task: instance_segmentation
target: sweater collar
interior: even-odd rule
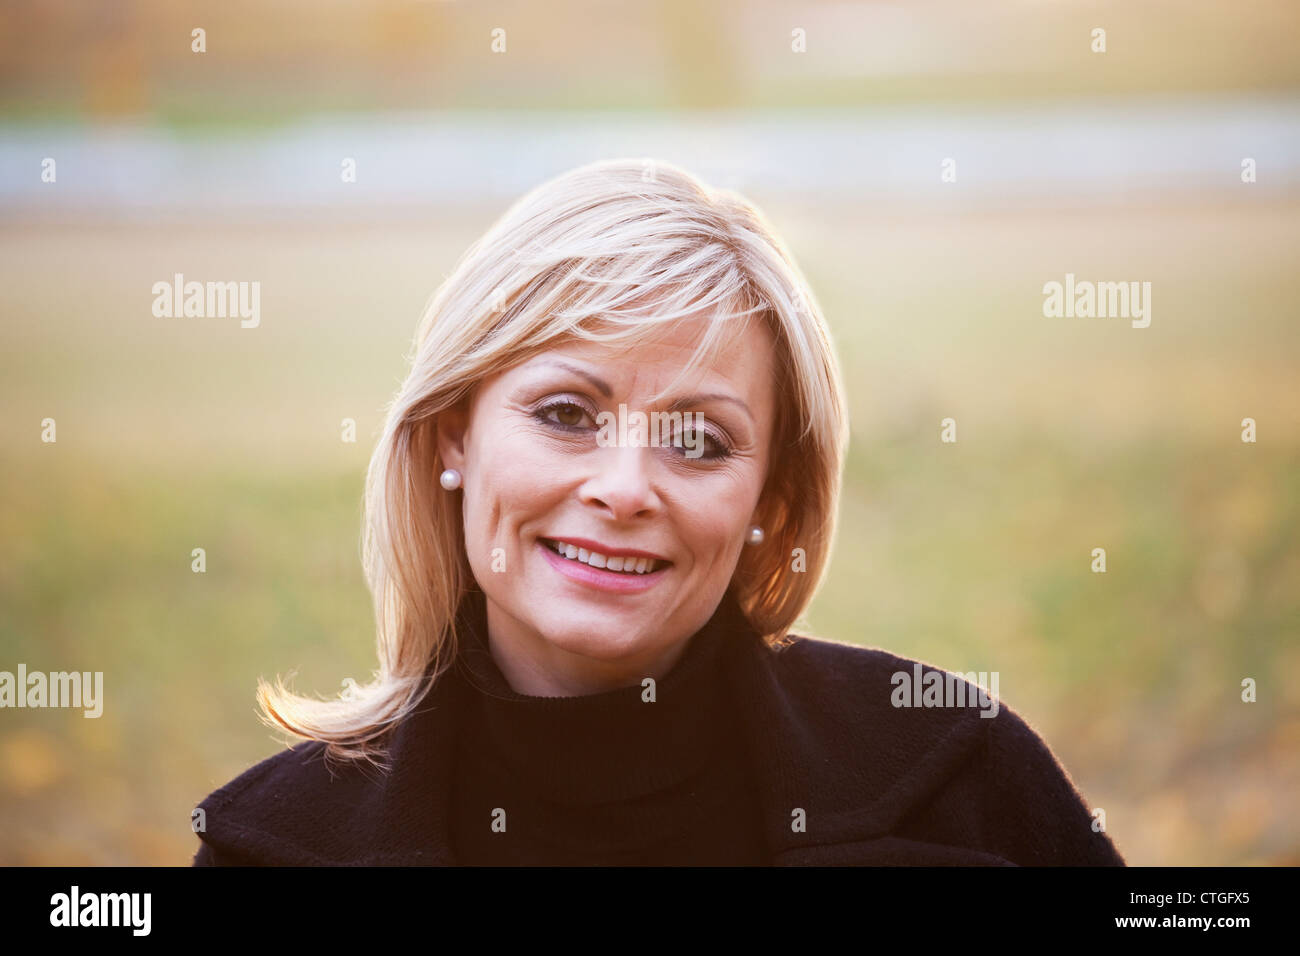
[[[733,715],[723,690],[728,659],[728,623],[734,609],[724,602],[689,641],[673,668],[648,688],[640,683],[592,695],[557,697],[518,694],[509,685],[491,653],[486,626],[486,596],[477,587],[465,595],[458,616],[462,636],[453,676],[467,686],[461,746],[486,746],[520,783],[542,798],[573,805],[589,805],[638,797],[667,789],[697,773],[722,747],[732,746]],[[461,753],[479,760],[487,755]]]

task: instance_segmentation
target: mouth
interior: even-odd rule
[[[648,592],[664,580],[673,566],[672,562],[645,553],[616,555],[611,556],[601,552],[594,552],[573,542],[554,539],[538,538],[536,546],[541,557],[559,575],[578,587],[613,595],[632,595]],[[622,564],[621,569],[610,569],[609,564],[612,556],[616,565]],[[604,558],[606,567],[596,566]]]
[[[671,565],[670,561],[642,554],[608,554],[586,548],[574,543],[558,539],[540,538],[540,543],[550,551],[566,561],[611,573],[635,578],[650,575]]]

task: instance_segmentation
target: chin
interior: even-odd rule
[[[567,652],[596,660],[614,662],[647,650],[649,644],[639,632],[618,626],[609,614],[590,613],[565,618],[563,622],[538,622],[535,629],[550,645]]]

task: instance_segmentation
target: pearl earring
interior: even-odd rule
[[[454,469],[445,469],[440,476],[440,482],[443,488],[449,491],[454,490],[460,487],[462,478],[460,472]]]
[[[764,531],[760,526],[754,525],[749,528],[746,543],[752,546],[760,545],[764,539]]]

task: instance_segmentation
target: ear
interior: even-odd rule
[[[464,453],[465,437],[468,425],[468,416],[463,403],[447,409],[439,414],[436,426],[436,440],[441,468],[453,468],[464,473]]]

